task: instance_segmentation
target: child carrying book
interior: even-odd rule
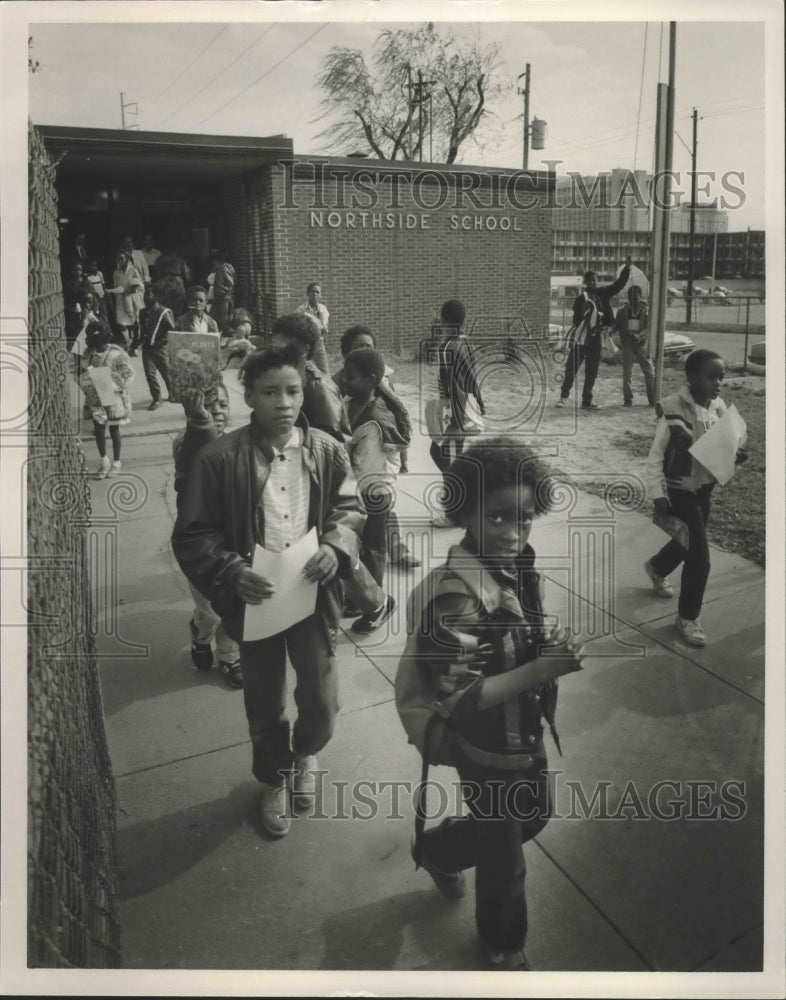
[[[643,565],[656,595],[665,598],[674,597],[668,577],[679,565],[683,565],[675,629],[691,645],[702,646],[706,645],[706,635],[699,619],[710,568],[710,552],[706,534],[712,492],[716,484],[715,476],[688,451],[726,412],[727,406],[719,396],[725,374],[725,362],[716,352],[702,349],[691,353],[684,364],[688,384],[661,402],[663,413],[659,420],[647,463],[648,495],[653,499],[656,516],[676,515],[688,528],[688,549],[673,539]],[[733,460],[738,464],[747,460],[744,437]]]

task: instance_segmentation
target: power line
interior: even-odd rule
[[[213,77],[198,91],[187,101],[164,118],[160,124],[163,124],[188,106],[221,76],[237,62],[273,28],[277,25],[274,23],[270,25],[231,62]]]
[[[634,146],[633,169],[636,169],[638,143],[639,138],[640,116],[642,103],[643,87],[646,61],[647,47],[648,22],[645,22],[644,44],[643,49],[641,78],[640,83],[640,89],[637,113],[636,126],[636,138]]]
[[[326,22],[289,52],[276,63],[249,84],[241,91],[219,108],[209,114],[198,122],[195,128],[202,124],[210,118],[222,111],[259,82],[266,76],[278,67],[329,25],[330,22]]]
[[[222,27],[216,34],[179,75],[160,93],[148,104],[145,110],[147,110],[175,85],[196,62],[201,56],[218,38],[222,33],[228,29],[228,24]]]

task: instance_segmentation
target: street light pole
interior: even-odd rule
[[[529,107],[530,85],[530,64],[527,62],[525,72],[524,103],[524,126],[523,149],[523,170],[528,170],[529,144]]]

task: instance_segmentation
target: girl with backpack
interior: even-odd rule
[[[509,437],[475,441],[447,470],[459,499],[447,516],[466,530],[463,540],[449,550],[447,562],[433,570],[411,593],[407,613],[407,643],[396,676],[396,702],[405,729],[424,757],[424,774],[429,763],[450,763],[457,769],[469,812],[422,833],[423,815],[420,807],[412,853],[417,867],[424,867],[444,896],[459,898],[465,894],[463,870],[475,867],[476,922],[482,951],[492,969],[521,970],[530,968],[524,949],[527,930],[523,844],[544,829],[551,811],[542,725],[547,724],[559,749],[554,723],[558,677],[580,669],[585,647],[567,632],[550,627],[542,608],[541,579],[534,567],[535,554],[528,541],[532,520],[551,507],[550,475],[533,450]]]

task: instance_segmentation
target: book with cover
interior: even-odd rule
[[[689,530],[687,525],[683,520],[672,514],[661,515],[655,512],[652,519],[654,524],[675,540],[687,551],[689,547]]]
[[[219,382],[220,366],[219,362],[220,348],[220,333],[200,333],[176,331],[170,331],[167,338],[167,347],[170,375],[170,401],[181,402],[183,390],[189,388],[207,389]]]

